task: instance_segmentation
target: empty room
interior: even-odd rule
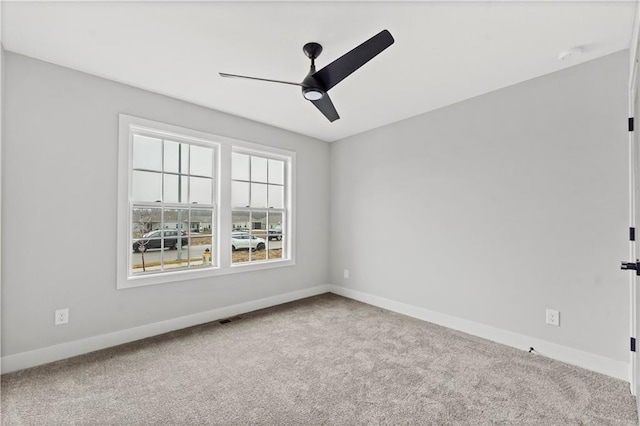
[[[636,340],[640,326],[636,229],[640,182],[636,121],[640,12],[638,1],[141,1],[4,1],[0,1],[0,176],[1,372],[0,417],[2,425],[313,425],[638,424]]]

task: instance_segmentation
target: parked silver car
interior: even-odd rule
[[[234,251],[244,249],[255,251],[256,250],[264,250],[266,247],[266,243],[263,238],[257,237],[245,232],[232,232],[232,250]]]

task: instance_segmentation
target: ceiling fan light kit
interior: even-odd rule
[[[366,41],[318,71],[315,67],[315,60],[322,51],[322,46],[314,42],[308,43],[303,46],[303,52],[311,59],[310,71],[301,83],[291,82],[224,73],[218,73],[222,77],[233,77],[301,86],[303,97],[313,103],[324,116],[331,122],[340,118],[327,92],[336,85],[363,65],[372,59],[392,44],[394,40],[389,31],[384,30]]]
[[[303,95],[307,100],[314,101],[321,99],[324,95],[324,92],[314,88],[308,87],[302,89]]]

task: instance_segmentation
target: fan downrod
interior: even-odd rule
[[[322,51],[322,47],[319,43],[311,42],[306,44],[303,47],[303,51],[307,57],[308,57],[312,60],[316,59],[321,53]]]

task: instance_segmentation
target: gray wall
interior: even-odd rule
[[[627,204],[627,96],[628,52],[621,52],[331,144],[331,283],[341,286],[571,347],[628,363],[629,321],[627,274],[619,270],[619,262],[627,256],[628,233]],[[561,310],[560,328],[545,325],[545,308]],[[350,279],[343,279],[343,269],[350,269]]]
[[[7,52],[5,56],[4,131],[2,166],[2,352],[3,356],[200,312],[328,283],[329,171],[330,147],[323,142],[99,78]],[[118,122],[119,112],[193,129],[291,150],[297,152],[297,266],[116,291],[116,213]],[[63,326],[53,326],[54,309],[70,307],[70,324]]]

